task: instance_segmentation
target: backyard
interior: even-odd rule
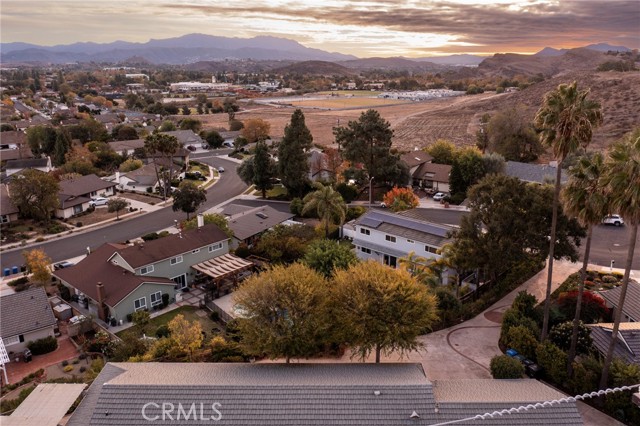
[[[151,318],[149,323],[146,327],[145,334],[155,336],[156,330],[162,326],[167,326],[169,322],[179,314],[183,315],[186,320],[199,322],[204,332],[210,337],[212,333],[218,333],[221,329],[220,325],[209,318],[209,311],[190,306],[183,306],[164,314]],[[135,325],[127,329],[121,331],[115,334],[122,339],[132,335],[138,337],[142,337],[143,331],[139,326]]]

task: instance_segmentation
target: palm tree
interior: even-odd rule
[[[541,339],[545,341],[548,331],[550,307],[550,299],[553,271],[554,252],[557,225],[562,163],[568,154],[575,152],[578,148],[587,146],[591,140],[594,128],[602,122],[602,115],[599,103],[588,99],[589,90],[578,91],[576,81],[569,85],[562,84],[556,89],[546,94],[542,105],[536,114],[534,122],[540,133],[541,142],[545,145],[552,147],[557,164],[550,236],[548,272],[543,324]]]
[[[605,360],[600,383],[600,388],[605,389],[608,383],[608,374],[613,357],[613,353],[618,337],[618,332],[627,290],[634,254],[640,216],[640,126],[610,147],[606,162],[606,169],[603,178],[603,183],[610,194],[611,200],[611,210],[620,214],[631,227],[628,252],[619,300],[616,310],[611,338]]]
[[[608,200],[601,184],[601,180],[604,168],[604,156],[599,152],[580,158],[577,164],[569,170],[570,177],[561,194],[564,210],[570,217],[575,217],[581,225],[587,228],[587,237],[577,299],[567,368],[570,376],[572,375],[572,364],[576,354],[577,341],[581,312],[581,307],[592,239],[593,226],[599,224],[608,211]]]
[[[347,208],[342,196],[329,185],[325,186],[319,183],[315,185],[317,190],[306,195],[303,200],[304,204],[302,215],[315,210],[319,218],[324,222],[325,228],[325,237],[329,238],[329,223],[336,221],[340,225],[345,221]]]
[[[416,255],[414,251],[410,251],[406,257],[399,258],[398,261],[401,269],[403,269],[410,273],[410,275],[420,282],[423,283],[432,288],[436,288],[440,283],[441,269],[437,263],[437,259],[429,259]]]

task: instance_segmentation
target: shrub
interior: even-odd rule
[[[523,365],[518,360],[506,355],[500,355],[492,358],[490,364],[490,368],[493,379],[517,379],[522,378],[525,370]]]
[[[4,413],[15,410],[22,402],[22,401],[28,397],[30,393],[34,390],[36,386],[35,385],[24,389],[20,391],[18,398],[13,399],[9,400],[2,400],[0,403],[0,413]]]
[[[220,317],[219,312],[215,311],[212,311],[209,316],[211,320],[215,322],[219,321]]]
[[[45,238],[41,237],[37,237],[39,238],[36,238],[35,242],[44,242],[45,240]]]
[[[27,284],[29,281],[28,277],[22,277],[15,280],[13,280],[7,283],[8,285],[12,287],[18,285]]]
[[[507,345],[506,341],[509,330],[513,327],[522,326],[535,336],[539,334],[539,329],[537,323],[532,319],[523,315],[524,314],[513,308],[509,308],[503,316],[501,330],[500,343],[506,346]]]
[[[65,367],[68,365],[68,360],[63,360],[61,364],[64,368]]]
[[[602,277],[602,281],[605,283],[616,283],[620,280],[618,278],[612,275],[605,275]]]
[[[169,337],[170,333],[170,331],[167,325],[163,324],[157,328],[155,333],[156,337],[161,338],[165,337]]]
[[[141,238],[145,241],[150,241],[155,240],[159,238],[159,236],[157,232],[154,232],[143,235]]]
[[[570,394],[581,394],[590,392],[598,388],[603,366],[602,364],[602,360],[593,356],[581,357],[580,362],[573,362],[573,376],[569,381]]]
[[[236,248],[235,253],[235,255],[242,258],[246,258],[250,256],[251,252],[247,245],[243,243],[242,243]]]
[[[68,365],[64,367],[63,370],[66,373],[73,371],[74,367],[72,365]]]
[[[550,330],[549,336],[549,340],[561,349],[565,351],[569,351],[573,329],[573,321],[567,321],[556,325]],[[576,350],[578,354],[585,354],[590,352],[592,348],[591,330],[580,321],[578,327],[578,337]]]
[[[81,222],[77,222],[76,225],[76,227],[82,227],[83,225],[83,223]]]
[[[351,185],[345,182],[340,182],[336,187],[336,191],[341,195],[345,202],[345,203],[349,203],[356,199],[358,195],[358,189],[353,185]]]
[[[537,340],[530,329],[521,325],[519,326],[511,327],[507,333],[504,343],[508,348],[512,348],[527,358],[531,359],[535,357],[538,344]]]
[[[53,351],[57,349],[58,345],[56,338],[52,336],[48,336],[48,337],[29,342],[26,346],[29,348],[33,355],[39,355],[48,353]]]
[[[236,120],[231,120],[229,123],[229,130],[232,131],[238,131],[244,128],[244,124],[242,121]]]
[[[83,366],[79,368],[79,372],[81,373],[84,373],[86,371],[86,367]]]
[[[302,211],[304,207],[304,203],[301,198],[295,197],[297,198],[293,198],[290,204],[290,211],[291,213],[301,217],[302,215]]]
[[[362,206],[354,206],[352,207],[348,207],[345,221],[348,222],[352,220],[356,219],[361,216],[366,212],[366,208]]]
[[[559,385],[563,385],[568,378],[567,373],[567,354],[550,341],[547,341],[537,346],[536,353],[537,362],[543,369],[547,379]]]
[[[72,362],[72,364],[76,365],[77,363],[78,365],[79,361],[78,359],[74,359]]]
[[[609,311],[603,298],[594,292],[588,291],[584,291],[583,296],[581,314],[581,320],[585,323],[589,324],[598,322],[601,319],[606,319],[609,315]],[[574,316],[578,291],[563,292],[558,299],[558,306],[565,318],[573,318]]]

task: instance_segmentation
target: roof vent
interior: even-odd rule
[[[268,218],[268,214],[267,216],[266,214],[262,212],[260,212],[256,213],[257,216],[263,219],[264,219]]]
[[[380,396],[381,392],[379,390],[375,390],[377,391],[374,391],[374,395],[376,396]]]
[[[410,417],[410,418],[414,419],[415,418],[420,418],[420,415],[415,411],[413,411]]]

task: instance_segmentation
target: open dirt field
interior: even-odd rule
[[[591,88],[591,98],[602,103],[604,124],[595,131],[590,149],[603,150],[623,134],[640,125],[640,73],[610,73],[573,73],[545,81],[519,92],[497,95],[492,92],[476,95],[408,103],[400,105],[381,105],[375,107],[384,119],[389,121],[394,131],[394,146],[402,150],[420,149],[441,138],[450,140],[459,146],[471,146],[475,144],[475,133],[479,126],[479,120],[482,115],[521,104],[526,107],[531,120],[541,104],[544,94],[562,84],[577,80],[580,88]],[[305,113],[306,122],[314,138],[314,142],[323,145],[331,145],[335,143],[332,129],[336,126],[346,125],[348,121],[357,119],[368,107],[327,110],[310,109],[300,105]],[[295,107],[255,105],[249,104],[236,114],[237,119],[261,118],[271,123],[271,136],[275,138],[282,137],[285,126],[289,121]],[[228,125],[226,114],[196,116],[205,123],[205,128],[217,128],[226,129]]]

